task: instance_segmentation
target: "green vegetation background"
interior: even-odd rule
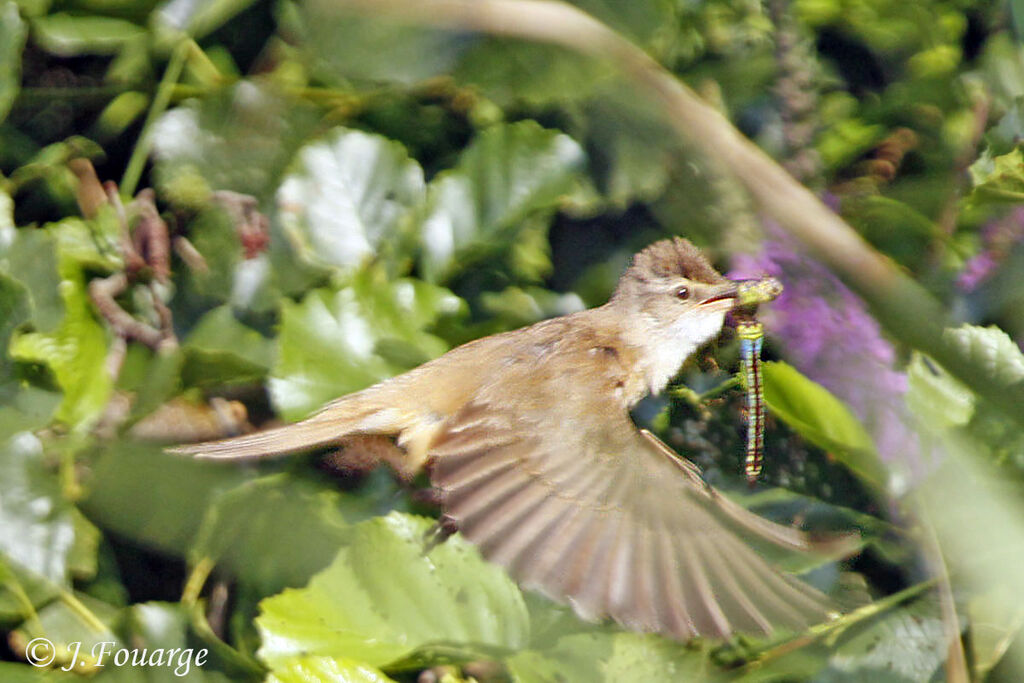
[[[806,261],[809,257],[759,219],[723,160],[701,156],[671,132],[658,108],[609,64],[551,46],[343,13],[327,0],[0,0],[0,477],[0,679],[16,681],[98,675],[100,680],[174,680],[172,668],[83,667],[73,674],[26,665],[26,644],[43,635],[57,645],[54,667],[70,662],[69,644],[210,649],[209,662],[188,672],[189,680],[415,680],[422,674],[513,681],[732,680],[858,681],[1021,680],[1020,627],[1024,623],[1023,406],[992,405],[914,349],[883,337],[856,296],[821,297],[817,314],[788,318],[825,344],[838,343],[835,317],[859,320],[865,338],[842,349],[851,366],[881,353],[889,375],[867,376],[866,405],[892,406],[903,441],[895,448],[802,348],[769,322],[766,386],[770,417],[765,478],[753,494],[742,491],[742,393],[715,390],[737,366],[730,334],[688,368],[668,396],[643,405],[636,417],[705,469],[709,480],[768,517],[826,528],[859,528],[866,547],[852,563],[789,567],[851,607],[841,619],[806,633],[685,645],[590,623],[518,587],[457,536],[425,556],[421,539],[436,512],[384,471],[356,474],[313,455],[237,467],[166,456],[160,446],[303,417],[328,400],[407,369],[470,339],[604,302],[629,255],[660,236],[683,235],[699,244],[722,266]],[[990,380],[1024,388],[1024,158],[1020,150],[1024,72],[1020,4],[962,0],[579,1],[574,3],[647,51],[829,202],[872,244],[943,302],[959,353],[985,363]],[[816,280],[845,290],[820,266]]]

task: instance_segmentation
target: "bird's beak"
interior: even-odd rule
[[[698,304],[702,306],[721,301],[729,300],[733,300],[732,304],[734,305],[739,296],[739,288],[740,282],[733,281],[729,281],[718,285],[713,285],[707,288],[705,297]]]

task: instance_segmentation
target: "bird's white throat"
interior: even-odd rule
[[[697,311],[677,319],[668,324],[658,324],[653,322],[646,330],[635,330],[633,343],[644,351],[640,354],[643,371],[651,394],[659,394],[678,372],[685,361],[691,355],[701,346],[718,335],[724,322],[725,313],[715,311],[701,312]]]

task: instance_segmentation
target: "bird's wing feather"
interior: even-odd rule
[[[721,637],[737,631],[770,633],[776,627],[800,629],[825,619],[833,608],[824,594],[774,569],[744,541],[750,539],[795,550],[814,550],[814,544],[801,532],[769,522],[732,503],[704,483],[697,469],[647,432],[638,431],[614,391],[615,376],[593,379],[595,372],[553,378],[527,363],[520,378],[534,393],[534,400],[512,410],[500,395],[512,388],[517,370],[511,370],[494,389],[486,388],[450,420],[431,448],[431,479],[442,492],[446,514],[455,520],[461,532],[480,547],[485,556],[507,567],[517,580],[573,607],[585,618],[611,617],[633,628],[664,633],[683,640],[698,635]]]

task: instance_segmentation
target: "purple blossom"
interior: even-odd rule
[[[783,281],[785,289],[778,299],[760,310],[759,315],[768,333],[780,342],[778,348],[788,361],[804,374],[825,387],[844,402],[862,422],[874,439],[881,458],[892,464],[901,464],[912,472],[919,472],[923,464],[904,400],[908,385],[906,374],[896,369],[896,353],[862,300],[821,264],[802,252],[794,240],[776,226],[769,224],[761,251],[757,255],[736,254],[729,277],[734,279],[773,276]]]
[[[966,262],[957,279],[956,284],[964,293],[970,293],[995,274],[1014,246],[1024,240],[1024,207],[1017,207],[1004,217],[990,222],[983,226],[980,232],[982,248],[977,254]]]

